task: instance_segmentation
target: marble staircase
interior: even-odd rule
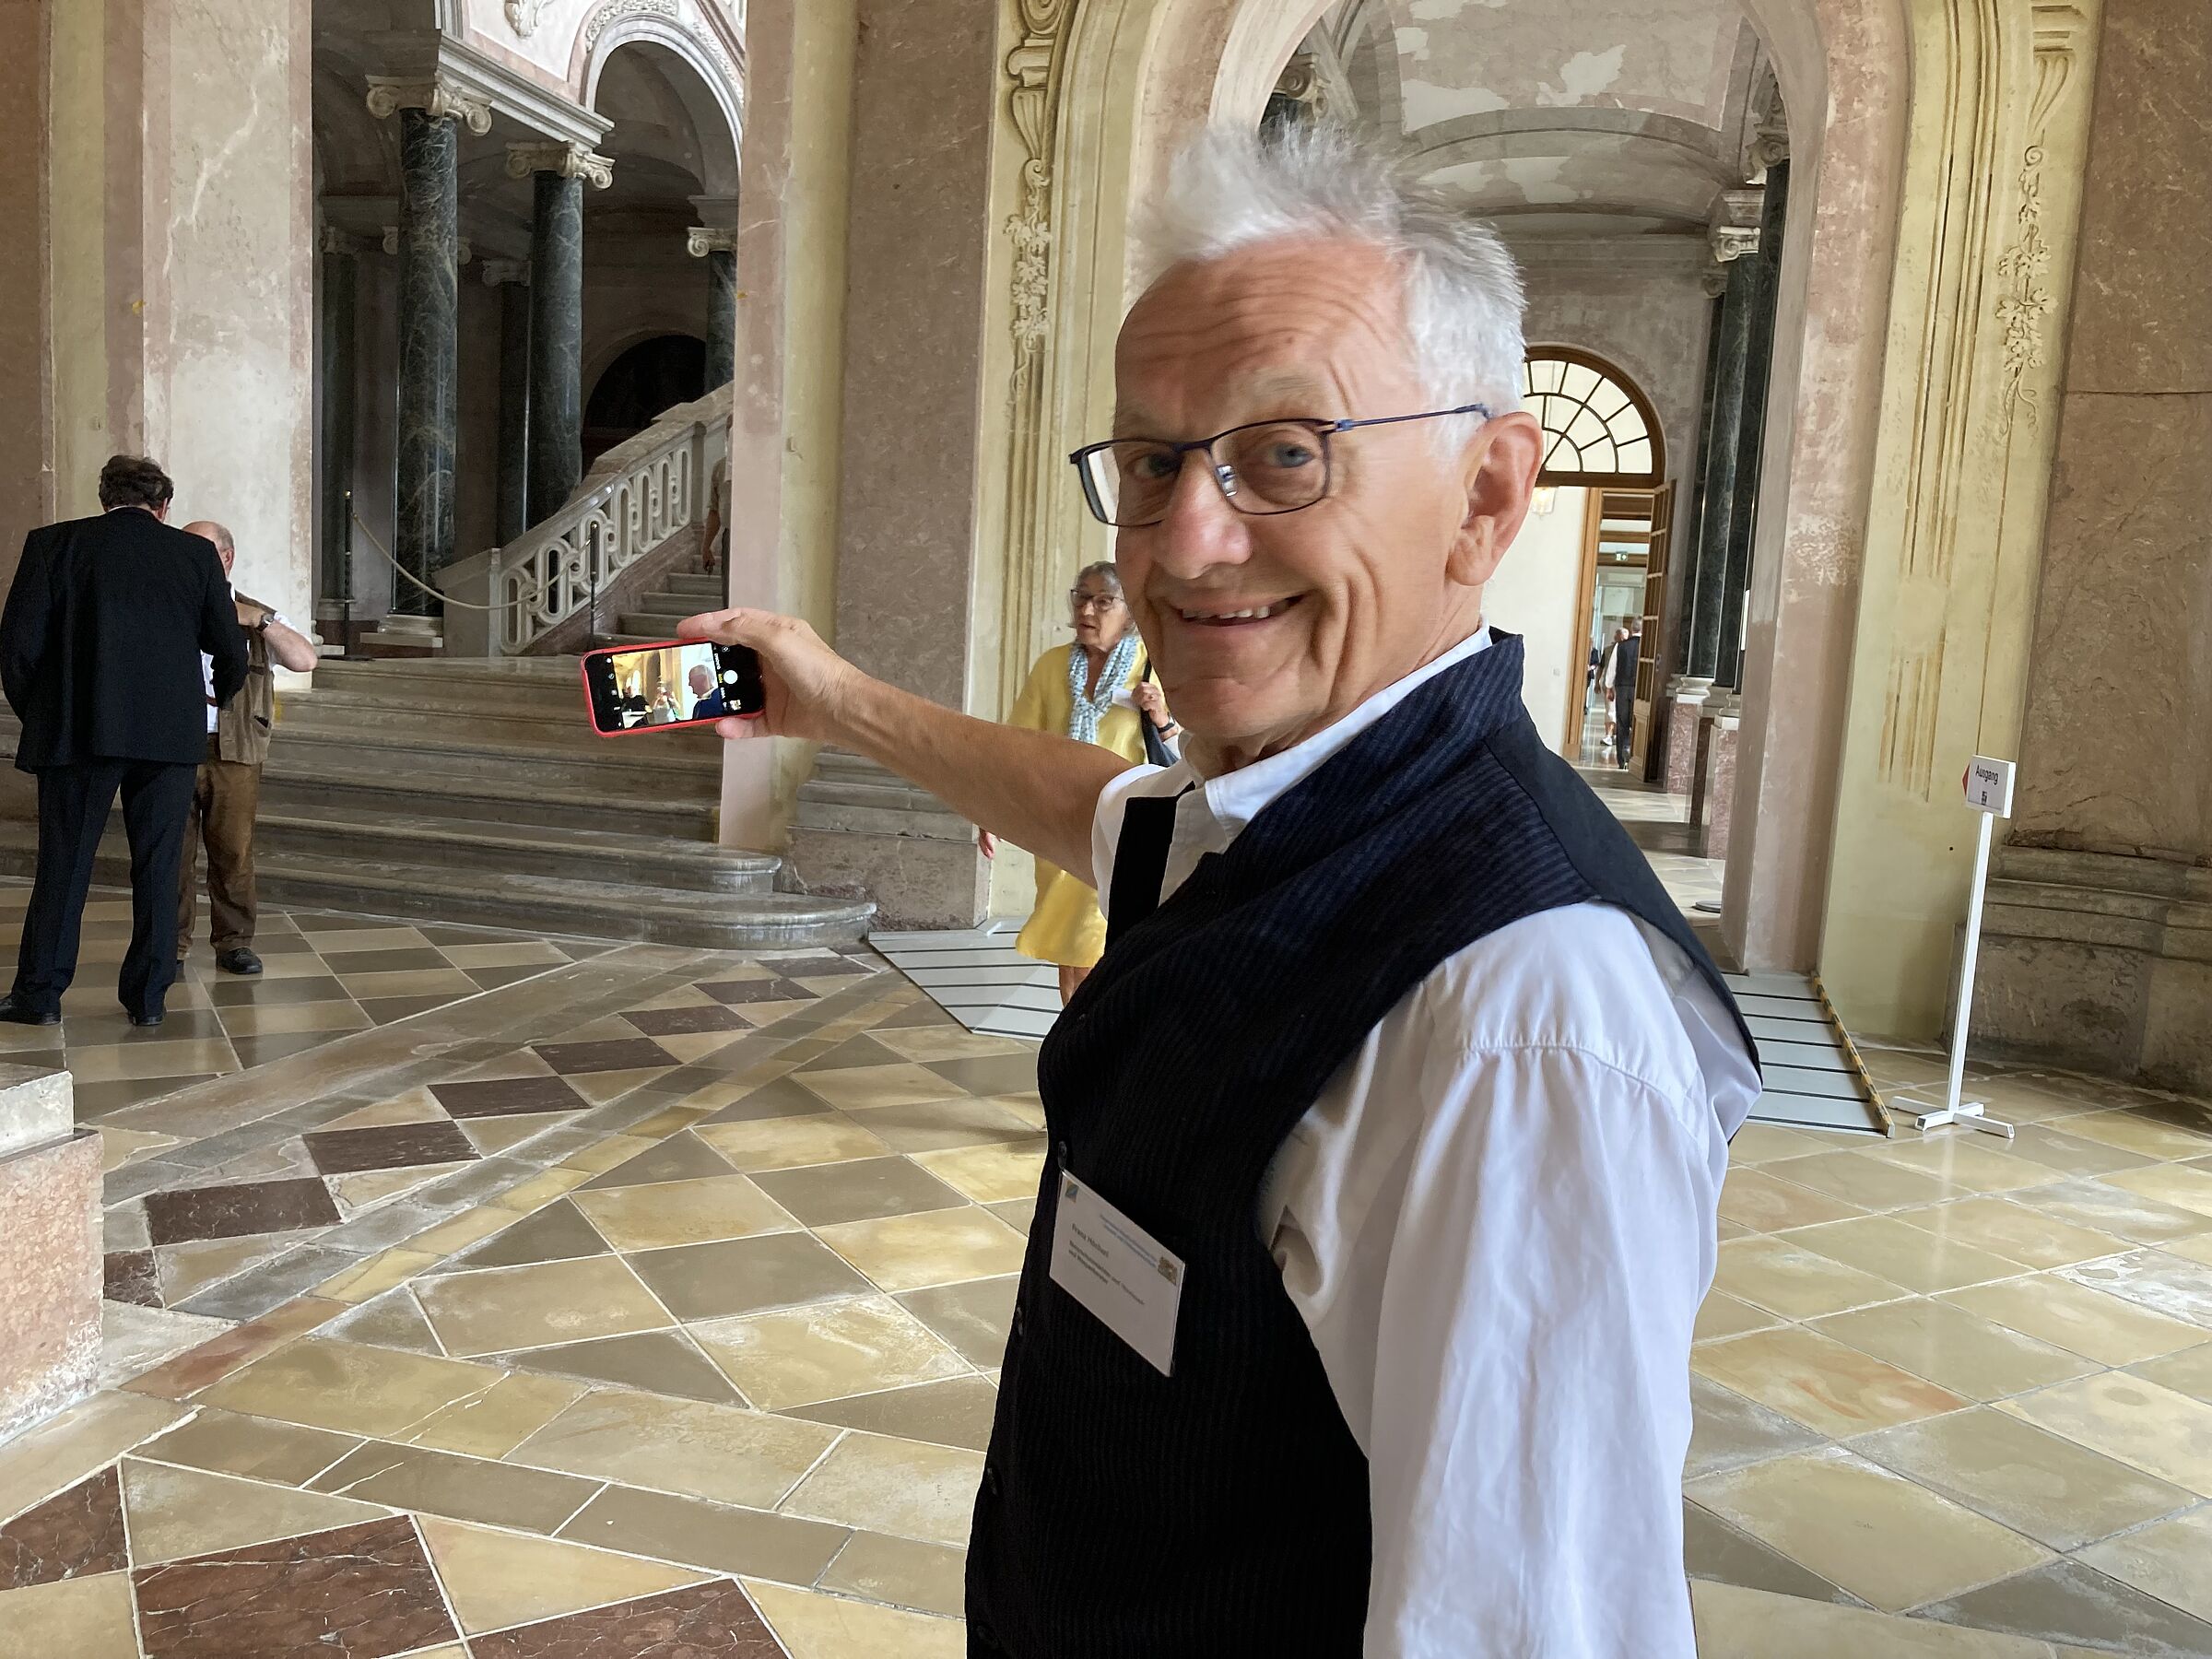
[[[633,606],[618,614],[616,632],[599,636],[599,644],[639,644],[661,642],[677,637],[677,625],[688,616],[722,607],[724,593],[722,573],[696,568],[671,572],[653,590],[641,596]]]
[[[721,743],[707,730],[601,739],[586,723],[576,658],[531,657],[502,660],[324,661],[311,692],[281,698],[277,732],[265,773],[255,853],[262,896],[286,905],[720,948],[764,948],[857,941],[873,913],[868,902],[802,894],[780,856],[718,847]],[[11,768],[0,783],[0,874],[29,876],[35,853],[35,785]],[[96,880],[123,886],[129,865],[117,815],[102,845]],[[18,726],[0,710],[0,744],[11,757]]]

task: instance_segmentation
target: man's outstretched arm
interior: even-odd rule
[[[681,637],[748,646],[762,657],[767,709],[759,720],[725,719],[716,728],[727,738],[781,735],[831,743],[877,761],[938,798],[960,816],[1088,880],[1091,873],[1091,826],[1100,793],[1129,763],[1101,747],[968,717],[869,677],[838,656],[802,620],[757,610],[735,609],[690,617],[677,629]]]

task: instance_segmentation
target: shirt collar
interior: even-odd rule
[[[1490,643],[1489,629],[1484,624],[1465,640],[1369,698],[1343,718],[1299,744],[1241,769],[1199,782],[1197,795],[1221,830],[1233,837],[1271,803],[1298,783],[1430,679],[1487,649]]]

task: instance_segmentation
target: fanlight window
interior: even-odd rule
[[[1656,488],[1663,477],[1662,440],[1653,410],[1641,394],[1606,365],[1586,355],[1554,347],[1533,351],[1524,364],[1524,406],[1540,422],[1547,440],[1539,481],[1543,485],[1635,486]]]

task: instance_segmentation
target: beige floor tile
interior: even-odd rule
[[[45,1583],[0,1594],[0,1659],[135,1659],[138,1658],[131,1582],[128,1573],[112,1572]]]
[[[660,1138],[629,1134],[615,1135],[562,1160],[559,1167],[595,1175],[615,1168],[655,1146]]]
[[[1685,1479],[1694,1479],[1787,1453],[1811,1449],[1823,1443],[1820,1436],[1802,1424],[1700,1375],[1689,1378],[1694,1429],[1685,1465]]]
[[[510,1454],[509,1461],[760,1509],[774,1508],[836,1439],[835,1430],[746,1410],[608,1388],[580,1401]]]
[[[947,1546],[965,1544],[983,1463],[982,1454],[956,1448],[862,1433],[846,1435],[781,1506],[784,1513]]]
[[[562,1474],[448,1453],[427,1448],[369,1441],[312,1481],[312,1488],[406,1510],[544,1535],[554,1533],[594,1495],[599,1483]]]
[[[967,1207],[829,1226],[814,1230],[820,1240],[887,1293],[903,1291],[1009,1274],[1019,1269],[1024,1251],[1023,1237],[984,1210]]]
[[[1700,1659],[2051,1659],[2051,1646],[2040,1641],[1950,1626],[1709,1582],[1691,1584],[1697,1620]]]
[[[672,1106],[635,1124],[625,1132],[628,1136],[658,1142],[693,1125],[709,1114],[704,1109]]]
[[[1809,1570],[1884,1611],[1899,1611],[2035,1567],[2051,1557],[2031,1540],[1837,1447],[1771,1460],[1689,1484],[1688,1495]]]
[[[415,926],[397,924],[356,928],[330,927],[324,919],[310,915],[299,919],[299,931],[315,949],[341,965],[346,956],[358,951],[427,947],[430,941]]]
[[[1845,1149],[1858,1138],[1832,1135],[1759,1123],[1746,1124],[1729,1142],[1730,1167],[1753,1166],[1789,1158],[1809,1156],[1824,1151]]]
[[[1995,1193],[2039,1185],[2050,1180],[2049,1167],[2035,1161],[2018,1158],[1981,1143],[1983,1138],[1971,1133],[1947,1133],[1925,1136],[1901,1135],[1870,1149],[1868,1154],[1939,1179],[1954,1188],[1969,1192]]]
[[[664,1077],[673,1068],[669,1066],[656,1066],[631,1070],[579,1074],[569,1077],[568,1082],[577,1092],[593,1104],[604,1104],[629,1094],[632,1090]]]
[[[2124,1109],[2095,1112],[2065,1118],[2065,1133],[2159,1159],[2189,1159],[2212,1155],[2212,1133],[2204,1128],[2177,1124],[2136,1111]]]
[[[810,1421],[978,1452],[987,1449],[997,1401],[994,1374],[976,1374],[785,1408],[788,1415]]]
[[[2170,1253],[2206,1265],[2212,1265],[2212,1233],[2165,1241],[2159,1247]]]
[[[121,1466],[123,1494],[135,1565],[145,1566],[380,1518],[392,1512],[379,1505],[193,1469],[126,1458]]]
[[[561,1536],[630,1554],[689,1565],[718,1572],[741,1573],[799,1585],[812,1585],[851,1535],[845,1528],[666,1493],[608,1486],[559,1531]]]
[[[2192,1513],[2085,1549],[2080,1557],[2090,1565],[2199,1618],[2212,1622],[2212,1508],[2200,1508]]]
[[[2033,1268],[2051,1268],[2125,1252],[2135,1247],[2131,1241],[2108,1233],[2070,1225],[2041,1212],[2000,1197],[1978,1196],[1896,1212],[1897,1219],[1962,1244],[1989,1252]]]
[[[764,1119],[747,1122],[701,1124],[696,1134],[741,1171],[757,1172],[879,1157],[890,1150],[885,1142],[865,1127],[839,1114],[826,1113],[818,1115]]]
[[[1709,1293],[1699,1310],[1692,1340],[1701,1342],[1742,1335],[1751,1331],[1770,1328],[1783,1322],[1780,1317],[1716,1290]]]
[[[1041,1130],[1041,1113],[1018,1100],[995,1097],[964,1098],[860,1111],[855,1119],[896,1150],[911,1154],[994,1143],[1028,1143]]]
[[[457,1161],[380,1171],[367,1171],[328,1177],[325,1182],[343,1215],[348,1218],[419,1188],[466,1167],[466,1161]]]
[[[412,1277],[440,1259],[429,1253],[395,1247],[366,1260],[316,1287],[315,1294],[351,1303],[364,1302]]]
[[[1757,1306],[1792,1318],[1807,1318],[1910,1295],[1908,1288],[1796,1244],[1790,1239],[1763,1236],[1729,1241],[1720,1247],[1713,1288]]]
[[[261,1006],[245,1004],[222,1010],[222,1026],[231,1037],[241,1037],[351,1031],[368,1029],[371,1022],[355,1003],[340,1001]]]
[[[2019,1201],[2073,1224],[2114,1233],[2140,1243],[2159,1245],[2212,1231],[2212,1216],[2159,1200],[2112,1184],[2104,1177],[2058,1182],[2017,1194]]]
[[[579,1192],[573,1200],[601,1234],[618,1250],[650,1250],[792,1230],[799,1224],[744,1174]]]
[[[406,1442],[486,1458],[501,1458],[588,1392],[586,1383],[543,1374],[510,1373],[484,1392],[448,1405],[396,1437]]]
[[[820,1588],[897,1606],[950,1617],[960,1617],[964,1610],[964,1548],[860,1531],[818,1580]]]
[[[441,1256],[455,1253],[493,1235],[520,1220],[520,1212],[488,1205],[463,1212],[406,1241],[407,1248]]]
[[[2096,1369],[2092,1361],[2024,1335],[1945,1302],[1916,1299],[1855,1311],[1813,1322],[1810,1327],[1972,1400],[1988,1400],[2022,1393],[2088,1373]]]
[[[418,1281],[414,1290],[447,1352],[463,1358],[667,1327],[675,1321],[620,1259],[602,1256],[458,1274]]]
[[[102,1141],[102,1169],[105,1173],[178,1144],[175,1136],[135,1131],[102,1125],[98,1130]]]
[[[100,1304],[101,1342],[96,1388],[118,1387],[173,1358],[195,1348],[231,1329],[229,1322],[166,1309],[103,1300]]]
[[[291,1486],[302,1485],[359,1443],[358,1437],[236,1414],[204,1406],[194,1418],[136,1449],[137,1458]]]
[[[491,1202],[500,1210],[519,1214],[530,1212],[594,1179],[588,1171],[556,1166],[498,1194]]]
[[[2194,1324],[2212,1338],[2212,1271],[2161,1250],[2146,1248],[2124,1255],[2079,1264],[2059,1270],[2060,1276],[2077,1284],[2119,1297],[2136,1305]]]
[[[488,1389],[504,1374],[491,1367],[310,1335],[280,1348],[234,1372],[199,1396],[201,1401],[234,1412],[360,1435],[396,1435],[449,1405]]]
[[[218,1039],[190,1039],[182,1041],[74,1046],[69,1049],[69,1070],[77,1082],[89,1083],[237,1072],[241,1066],[228,1041]]]
[[[910,1313],[888,1298],[857,1298],[693,1326],[690,1334],[755,1406],[771,1410],[966,1374],[968,1364]]]
[[[1039,1135],[1033,1141],[990,1143],[975,1147],[914,1154],[912,1160],[975,1202],[986,1204],[1034,1198],[1037,1194],[1044,1159],[1045,1137]]]
[[[2158,1359],[2138,1363],[2128,1368],[2135,1374],[2208,1404],[2212,1404],[2212,1341],[2204,1345]]]
[[[2106,1365],[2125,1365],[2196,1345],[2205,1339],[2205,1331],[2098,1290],[2088,1289],[2052,1273],[1947,1292],[1940,1299],[1994,1322]]]
[[[744,1586],[793,1659],[965,1659],[967,1644],[964,1628],[959,1622],[824,1594],[747,1580]]]
[[[1856,1438],[1852,1450],[2057,1550],[2068,1550],[2190,1507],[2195,1500],[2188,1492],[1994,1408],[1979,1407]]]
[[[1693,1347],[1692,1371],[1830,1436],[1846,1436],[1958,1409],[1967,1403],[1955,1394],[1826,1336],[1800,1327],[1784,1327]]]
[[[2212,1216],[2212,1170],[2189,1164],[2157,1164],[2100,1176],[2105,1182],[2167,1204]]]
[[[969,1091],[919,1065],[906,1064],[820,1071],[804,1071],[794,1074],[794,1079],[832,1107],[842,1109],[877,1108],[966,1099]]]
[[[2022,1270],[2018,1263],[1965,1243],[1947,1234],[1935,1233],[1888,1216],[1872,1216],[1799,1229],[1789,1235],[1789,1242],[1923,1294],[2018,1276]]]
[[[1036,1045],[1011,1039],[983,1036],[953,1027],[921,1027],[907,1029],[876,1030],[872,1035],[885,1047],[913,1062],[923,1063],[1035,1052]]]
[[[2202,1496],[2212,1496],[2212,1406],[2124,1372],[2113,1371],[2073,1382],[2003,1403],[1999,1408]]]
[[[569,1121],[571,1114],[563,1111],[547,1113],[498,1115],[465,1121],[460,1125],[464,1134],[480,1153],[489,1156],[512,1147],[546,1129]]]
[[[552,945],[541,940],[524,940],[508,943],[441,946],[441,954],[457,968],[467,969],[534,966],[558,967],[567,965],[570,959]]]
[[[755,1028],[768,1027],[791,1015],[806,1011],[815,1006],[810,1000],[790,1000],[768,1001],[736,1005],[733,1011]]]
[[[341,983],[348,994],[360,1002],[381,998],[441,996],[457,999],[477,994],[481,988],[465,974],[457,971],[434,969],[345,973],[343,957],[334,962]]]
[[[0,1518],[10,1517],[62,1491],[187,1415],[190,1409],[171,1401],[127,1392],[101,1391],[0,1444]]]
[[[574,1544],[499,1531],[459,1522],[424,1516],[418,1523],[432,1562],[464,1635],[475,1635],[704,1582],[701,1573]]]
[[[1824,1153],[1804,1158],[1787,1159],[1760,1166],[1765,1173],[1814,1190],[1869,1210],[1884,1210],[1938,1202],[1954,1194],[1939,1179],[1866,1152],[1853,1150]]]

